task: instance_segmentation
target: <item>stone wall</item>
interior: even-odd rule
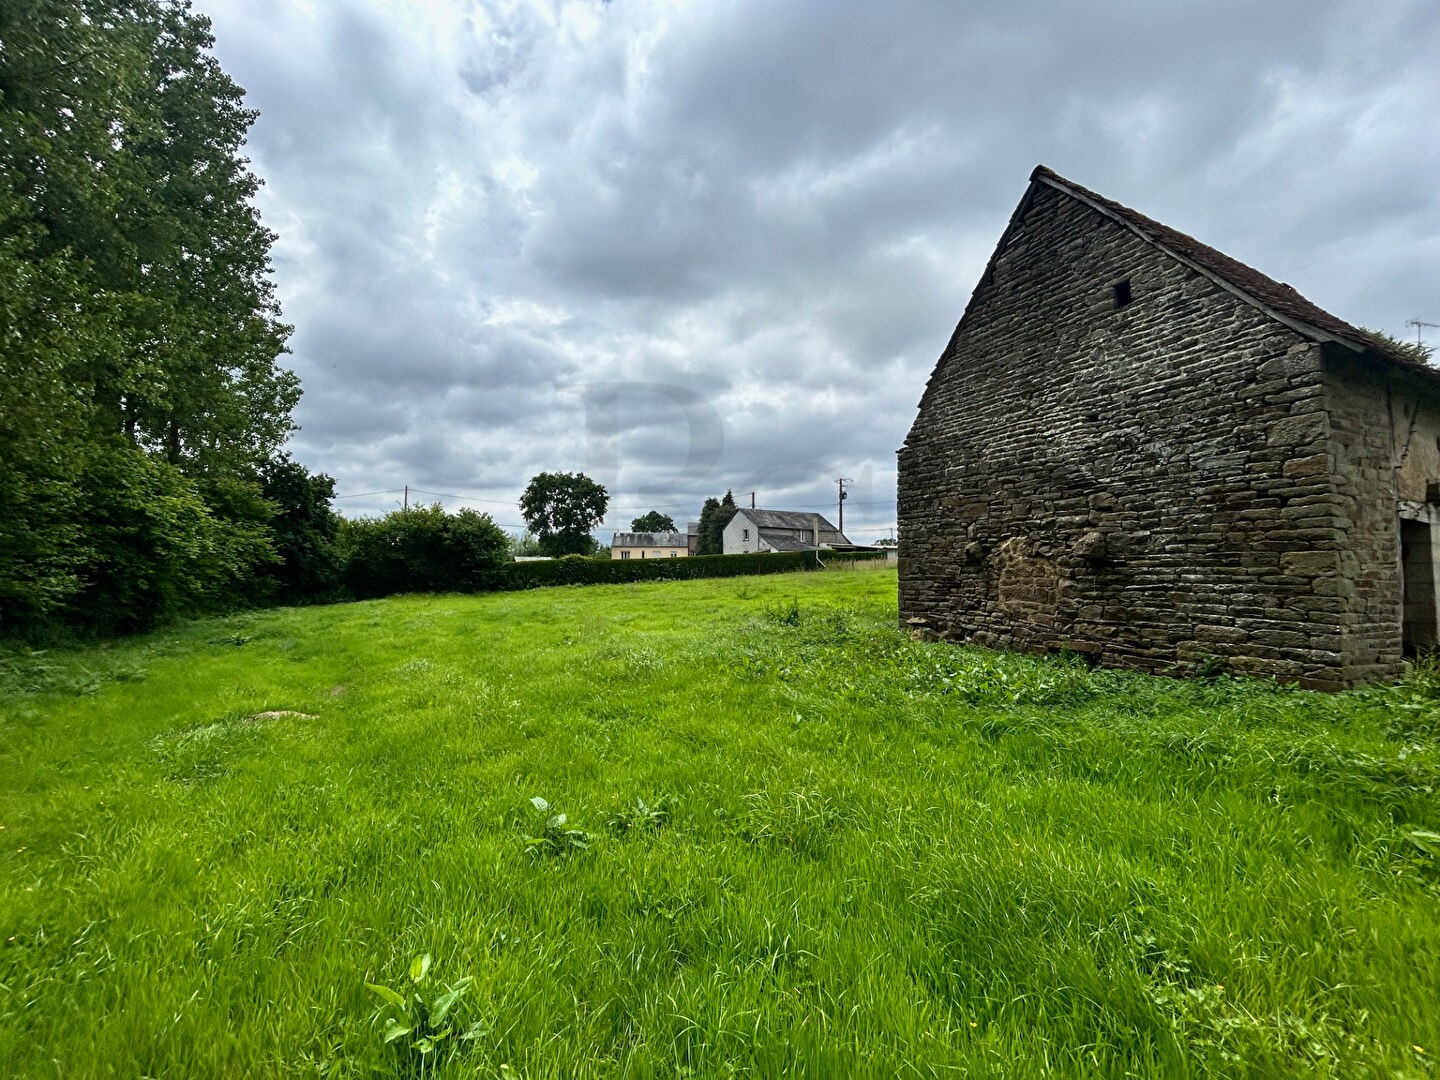
[[[1436,570],[1432,555],[1440,546],[1430,543],[1428,551],[1413,552],[1403,573],[1401,566],[1400,518],[1411,520],[1422,534],[1432,533],[1438,524],[1436,479],[1440,477],[1440,412],[1434,392],[1388,367],[1370,363],[1339,346],[1327,346],[1324,353],[1334,479],[1341,525],[1345,532],[1339,588],[1347,603],[1344,645],[1345,680],[1351,682],[1396,674],[1402,667],[1402,591],[1411,593],[1410,622],[1428,619],[1432,628],[1415,642],[1422,648],[1434,644]],[[1405,576],[1416,579],[1409,590],[1403,589]]]
[[[1351,601],[1340,584],[1342,552],[1360,525],[1344,513],[1357,496],[1334,491],[1330,468],[1340,442],[1358,448],[1356,485],[1368,484],[1369,445],[1347,429],[1331,437],[1322,349],[1075,198],[1040,183],[1010,226],[925,392],[918,418],[900,455],[899,495],[901,619],[924,619],[936,634],[992,646],[1038,650],[1078,649],[1107,664],[1178,673],[1216,656],[1238,671],[1331,686],[1392,669],[1391,640],[1382,638],[1381,600],[1394,585],[1380,563],[1383,529],[1365,519],[1370,552],[1359,561],[1371,575],[1368,623],[1351,625]],[[1118,303],[1116,283],[1129,282],[1130,303]]]

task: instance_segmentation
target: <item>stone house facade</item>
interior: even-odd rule
[[[943,637],[1002,648],[1079,652],[1102,664],[1184,675],[1217,658],[1234,671],[1333,689],[1400,673],[1406,656],[1437,645],[1436,531],[1440,509],[1440,371],[1320,309],[1287,285],[1042,168],[1037,168],[931,378],[899,459],[900,621]]]

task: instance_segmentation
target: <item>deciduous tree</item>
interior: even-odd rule
[[[134,604],[134,617],[115,612],[117,624],[136,624],[216,595],[271,561],[267,527],[274,507],[261,496],[261,473],[292,429],[290,414],[300,392],[294,375],[277,364],[287,339],[269,276],[270,235],[251,201],[259,185],[240,149],[255,115],[211,53],[210,21],[179,0],[11,0],[0,6],[0,377],[5,393],[0,436],[0,632],[23,628],[62,610],[91,625],[114,604]],[[173,544],[161,523],[177,522]]]
[[[608,504],[608,494],[605,488],[582,473],[558,473],[542,472],[531,479],[520,500],[520,510],[528,527],[536,535],[547,554],[554,556],[569,554],[591,554],[596,548],[590,533],[604,517]]]
[[[669,516],[653,510],[640,517],[631,520],[631,531],[640,532],[676,531],[675,521]]]

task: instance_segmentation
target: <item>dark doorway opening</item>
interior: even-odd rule
[[[1402,630],[1404,655],[1409,659],[1434,650],[1437,644],[1437,615],[1434,546],[1431,525],[1426,522],[1401,519],[1400,523],[1401,539],[1401,566],[1403,586],[1403,607]]]

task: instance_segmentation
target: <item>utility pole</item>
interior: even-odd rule
[[[408,510],[408,483],[404,488],[404,492],[402,508]]]
[[[854,483],[851,478],[840,477],[835,480],[838,486],[838,524],[837,529],[843,536],[844,520],[844,501],[848,498],[848,494],[845,489],[846,483]]]
[[[754,510],[756,508],[755,504],[756,492],[753,491],[749,493],[741,493],[744,494],[748,494],[750,497],[750,509]]]

